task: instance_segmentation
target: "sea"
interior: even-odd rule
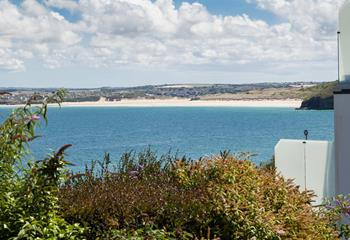
[[[35,159],[42,159],[64,144],[73,144],[67,152],[67,159],[74,164],[71,168],[77,171],[82,170],[86,164],[94,160],[101,160],[105,153],[109,153],[112,161],[117,163],[124,152],[133,151],[137,152],[150,148],[160,155],[170,151],[174,154],[187,157],[195,160],[202,156],[211,156],[227,150],[234,154],[250,153],[252,161],[258,164],[268,161],[273,157],[274,147],[280,139],[305,139],[304,130],[308,130],[310,140],[333,140],[333,111],[302,111],[289,108],[208,107],[62,107],[50,107],[48,114],[49,121],[47,126],[43,121],[37,130],[37,134],[43,136],[30,144]],[[0,108],[1,122],[13,110],[9,108]]]

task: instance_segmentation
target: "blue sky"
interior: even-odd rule
[[[235,83],[287,81],[330,81],[336,79],[336,48],[335,33],[337,29],[337,11],[343,0],[330,0],[326,2],[321,0],[190,0],[186,1],[156,0],[115,0],[111,1],[95,0],[5,0],[0,2],[0,87],[80,87],[125,86],[172,83]]]
[[[261,9],[255,4],[249,3],[245,0],[191,0],[185,1],[179,0],[175,0],[174,4],[177,8],[184,2],[194,3],[197,2],[202,4],[212,13],[218,15],[224,15],[228,16],[233,15],[239,15],[246,14],[256,19],[261,19],[269,23],[276,23],[281,20],[275,15],[267,11]],[[80,18],[80,14],[73,13],[69,10],[58,8],[53,7],[54,10],[60,13],[64,16],[71,21],[75,21]],[[24,0],[11,0],[14,4],[19,5]],[[40,3],[45,1],[39,0]]]
[[[256,4],[249,3],[244,0],[200,0],[198,1],[194,0],[190,0],[189,3],[199,2],[200,3],[207,7],[210,12],[217,15],[226,15],[226,16],[246,14],[250,16],[255,19],[260,19],[272,24],[277,23],[281,21],[277,16],[268,11],[263,10],[259,8]],[[183,1],[178,0],[174,2],[176,6],[180,6]]]

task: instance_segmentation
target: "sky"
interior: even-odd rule
[[[84,88],[108,86],[117,87],[156,84],[199,83],[226,83],[231,84],[265,82],[330,81],[337,79],[337,53],[336,34],[338,27],[338,12],[343,0],[174,0],[0,0],[0,87],[53,87]]]

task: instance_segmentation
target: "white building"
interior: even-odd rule
[[[340,82],[334,93],[334,142],[322,141],[292,140],[280,140],[275,149],[275,160],[277,169],[285,178],[292,179],[300,186],[301,190],[313,190],[317,196],[315,199],[315,205],[321,204],[324,198],[331,197],[342,194],[343,195],[350,194],[350,0],[347,0],[339,11],[339,47],[340,51],[339,74]]]

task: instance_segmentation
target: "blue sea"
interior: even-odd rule
[[[229,150],[233,153],[249,152],[257,155],[251,159],[258,164],[271,159],[274,153],[274,147],[280,139],[304,139],[304,129],[309,130],[309,138],[317,140],[333,140],[333,111],[299,111],[288,108],[249,108],[227,107],[174,107],[140,108],[134,107],[130,108],[96,107],[68,107],[58,108],[54,107],[49,109],[49,123],[47,127],[43,122],[37,133],[44,136],[31,144],[34,155],[38,159],[42,159],[49,153],[63,145],[69,143],[74,146],[68,151],[67,159],[75,164],[74,169],[79,170],[83,168],[84,164],[94,160],[101,160],[106,152],[110,153],[112,161],[118,161],[122,153],[132,150],[140,151],[150,146],[154,150],[161,154],[169,151],[195,159],[201,156],[216,154],[223,150]],[[0,108],[1,119],[12,110],[7,108]]]

